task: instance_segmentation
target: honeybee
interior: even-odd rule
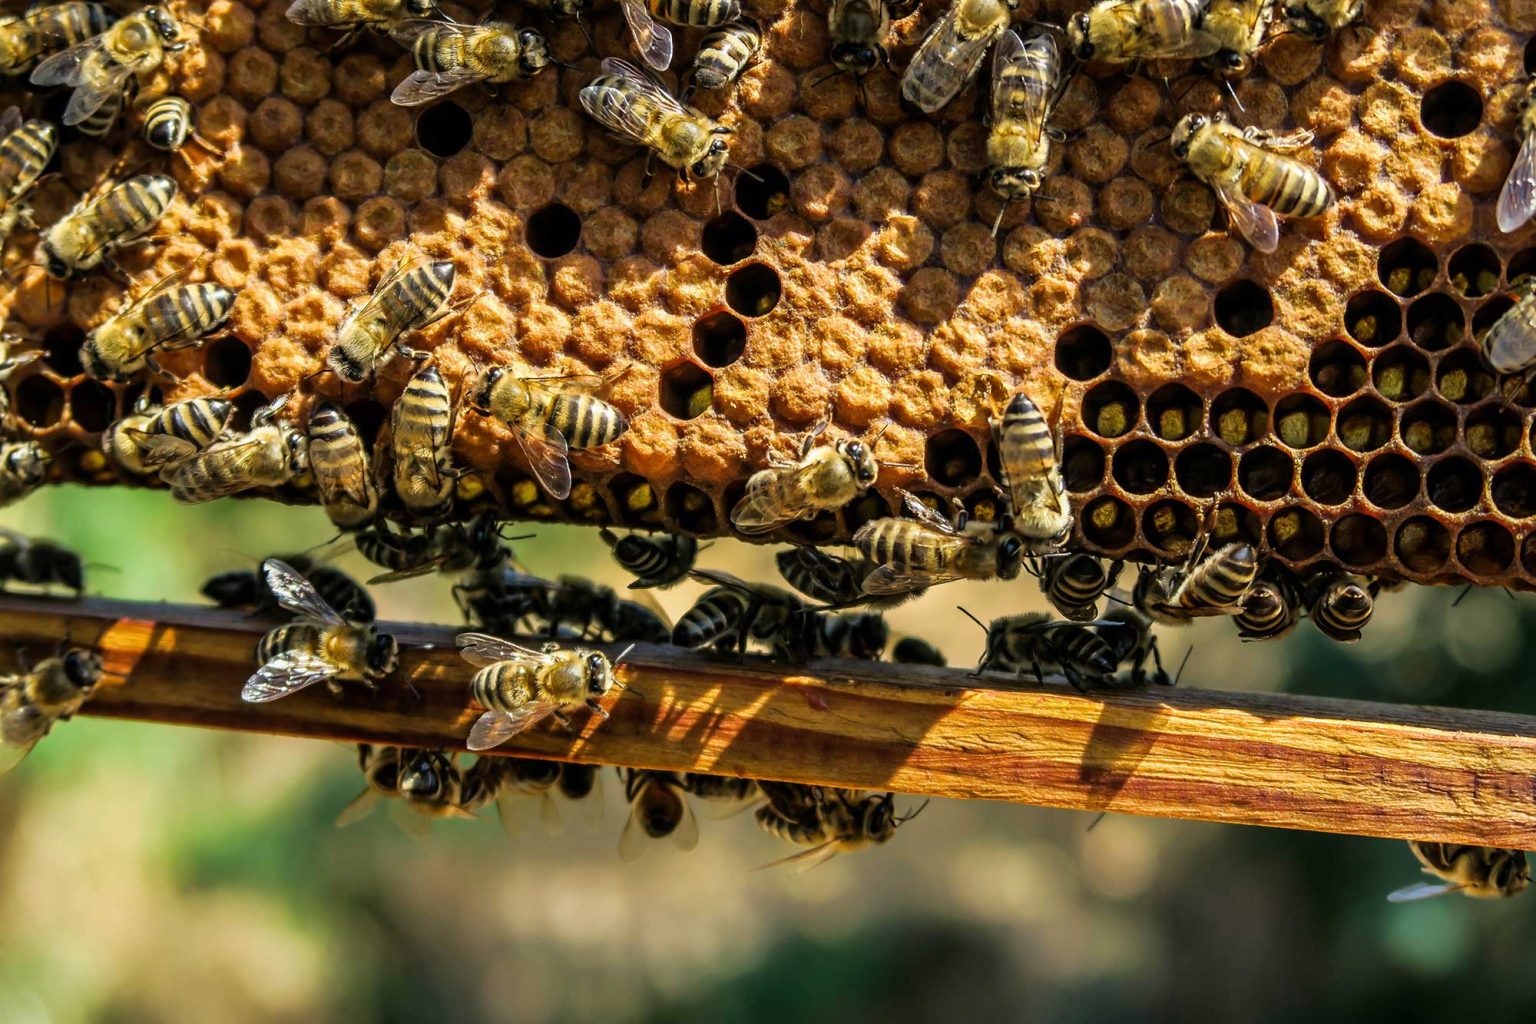
[[[1200,29],[1216,46],[1215,52],[1206,57],[1206,63],[1224,76],[1244,75],[1251,69],[1254,54],[1261,45],[1274,13],[1273,0],[1205,0],[1204,12],[1200,22]]]
[[[181,96],[167,95],[152,101],[144,110],[141,133],[146,143],[155,148],[167,152],[178,152],[191,140],[204,149],[212,152],[216,149],[195,131],[195,111],[191,104]]]
[[[455,762],[455,755],[438,751],[406,748],[401,750],[398,789],[405,806],[428,819],[455,818],[474,818],[473,812],[465,807],[463,794],[464,774]],[[418,819],[423,827],[430,822]],[[424,827],[414,831],[426,832]],[[407,824],[407,832],[414,830]]]
[[[647,840],[667,838],[680,851],[689,851],[696,847],[699,836],[698,824],[688,800],[683,782],[672,772],[627,769],[621,773],[625,783],[625,793],[630,806],[630,815],[621,836],[619,850],[621,860],[634,861],[648,849]]]
[[[893,16],[893,5],[883,0],[832,0],[828,8],[828,29],[830,40],[830,61],[840,71],[862,76],[873,70],[878,64],[890,65],[886,41]]]
[[[373,621],[375,614],[374,603],[364,587],[343,571],[302,554],[285,556],[281,560],[305,577],[325,602],[334,608],[339,608],[350,621]],[[205,582],[200,592],[222,608],[249,610],[252,615],[270,615],[280,611],[280,606],[259,566],[256,570],[234,570],[218,573]]]
[[[460,633],[456,641],[465,660],[480,668],[471,681],[471,694],[486,711],[475,721],[466,744],[471,751],[491,750],[551,715],[569,727],[565,711],[583,707],[605,719],[609,715],[597,699],[622,686],[614,679],[613,666],[602,652],[580,648],[562,649],[555,643],[546,644],[539,650],[528,649],[485,633]]]
[[[8,505],[26,496],[42,484],[52,460],[52,455],[36,441],[0,443],[0,508]]]
[[[1441,879],[1440,883],[1421,882],[1392,892],[1387,898],[1390,902],[1408,902],[1454,893],[1480,899],[1509,898],[1525,890],[1529,882],[1529,869],[1524,852],[1518,850],[1409,840],[1408,845],[1426,873]]]
[[[1108,610],[1095,629],[1114,655],[1116,666],[1127,666],[1130,685],[1137,687],[1145,686],[1149,681],[1159,685],[1176,685],[1178,677],[1169,677],[1164,669],[1157,639],[1153,633],[1151,619],[1132,607],[1116,606]],[[1150,657],[1154,669],[1149,674],[1145,664]]]
[[[344,530],[360,527],[371,521],[378,512],[379,497],[368,452],[356,427],[341,409],[328,402],[319,402],[312,410],[309,425],[309,464],[327,514],[334,524]]]
[[[24,338],[9,332],[0,332],[0,427],[3,427],[10,415],[10,392],[3,387],[3,383],[11,376],[14,371],[40,357],[41,351],[36,349],[24,352],[16,351],[19,346],[27,344]],[[4,238],[0,238],[1,245]]]
[[[1482,336],[1479,342],[1480,350],[1490,367],[1498,374],[1521,374],[1536,366],[1536,276],[1522,281],[1516,288],[1517,301]]]
[[[428,365],[415,372],[391,410],[390,444],[395,492],[408,512],[418,518],[433,518],[445,512],[452,500],[456,477],[451,444],[456,415],[456,409],[449,391],[436,367]]]
[[[683,785],[687,792],[706,801],[717,801],[729,804],[739,804],[752,799],[758,795],[758,783],[753,779],[741,777],[689,772],[683,774]]]
[[[790,653],[781,645],[789,642],[789,631],[804,611],[804,603],[788,592],[769,586],[754,586],[726,573],[696,570],[690,574],[696,580],[714,584],[677,621],[672,631],[671,643],[691,650],[707,646],[722,651],[732,650],[743,655],[750,641],[756,641],[773,645],[776,653],[783,655]]]
[[[1374,611],[1374,601],[1366,580],[1351,573],[1331,573],[1308,583],[1311,596],[1309,616],[1315,626],[1328,637],[1340,643],[1352,643],[1361,639],[1361,630],[1369,623]]]
[[[149,5],[114,23],[100,34],[45,59],[33,69],[29,81],[40,86],[65,85],[75,89],[62,118],[64,125],[79,125],[111,98],[121,96],[130,79],[149,75],[161,66],[167,53],[180,51],[189,44],[179,41],[180,25],[166,7]]]
[[[1496,209],[1497,224],[1502,232],[1510,233],[1524,225],[1536,212],[1536,79],[1527,84],[1517,127],[1522,142],[1501,191]]]
[[[672,36],[668,29],[657,23],[657,18],[685,27],[715,28],[736,20],[740,15],[740,0],[619,0],[637,52],[646,64],[657,71],[666,70],[670,65],[674,50]]]
[[[903,492],[904,505],[916,519],[892,518],[874,520],[861,526],[852,539],[854,544],[877,568],[862,582],[864,593],[880,595],[906,592],[963,579],[1015,579],[1021,568],[1025,543],[1019,535],[994,523],[968,521],[963,513],[952,523],[928,508],[913,495]]]
[[[397,581],[437,571],[448,573],[467,571],[479,573],[490,572],[513,558],[513,552],[504,542],[494,515],[486,512],[467,524],[444,523],[422,533],[400,533],[384,528],[371,528],[359,532],[355,539],[357,550],[371,562],[391,570],[368,581],[373,584]]]
[[[1117,581],[1124,564],[1119,559],[1107,565],[1101,558],[1081,552],[1075,552],[1056,557],[1048,557],[1037,561],[1029,570],[1039,578],[1041,591],[1064,618],[1076,621],[1086,621],[1098,618],[1098,602]]]
[[[1272,568],[1256,579],[1241,602],[1239,610],[1234,620],[1244,640],[1273,640],[1290,633],[1300,619],[1300,602],[1294,582],[1287,576]]]
[[[992,424],[1003,482],[1008,496],[1012,530],[1036,551],[1054,550],[1064,542],[1072,530],[1073,518],[1056,456],[1056,444],[1049,426],[1037,406],[1021,391],[1011,399],[1000,420]]]
[[[1067,24],[1066,33],[1069,49],[1079,62],[1098,61],[1108,63],[1132,63],[1144,60],[1201,58],[1211,56],[1219,46],[1218,40],[1200,29],[1205,0],[1098,0],[1090,9],[1074,15]]]
[[[681,103],[651,78],[625,61],[607,57],[601,64],[601,74],[579,92],[580,103],[590,116],[612,132],[649,150],[646,173],[648,178],[656,158],[676,169],[682,181],[716,176],[726,163],[732,129]],[[635,0],[625,0],[626,12]]]
[[[101,4],[71,1],[47,6],[34,6],[25,15],[0,17],[0,74],[7,77],[19,75],[29,70],[42,56],[83,42],[102,33],[116,21],[116,15]]]
[[[1084,690],[1089,685],[1104,685],[1117,669],[1119,660],[1104,638],[1091,627],[1107,625],[1104,621],[1084,623],[1053,619],[1043,613],[1024,613],[994,619],[989,626],[970,616],[987,631],[986,647],[976,673],[993,670],[1021,676],[1030,671],[1043,686],[1047,669],[1059,670],[1076,690]]]
[[[432,261],[426,258],[408,259],[403,256],[380,280],[368,300],[350,312],[338,328],[336,338],[327,355],[327,366],[345,383],[360,383],[371,378],[398,353],[418,362],[426,358],[426,354],[407,347],[400,340],[408,332],[422,330],[446,316],[456,277],[454,264],[447,261]]]
[[[1240,614],[1242,602],[1258,572],[1260,558],[1250,545],[1234,543],[1225,546],[1204,558],[1204,545],[1194,547],[1184,567],[1161,570],[1142,568],[1132,594],[1134,607],[1157,623],[1186,626],[1194,617]]]
[[[1061,61],[1054,37],[1044,34],[1033,36],[1026,42],[1011,30],[1002,34],[995,51],[992,70],[991,121],[987,144],[989,167],[988,183],[994,192],[1005,200],[992,230],[995,236],[1008,202],[1028,200],[1040,187],[1049,161],[1051,140],[1045,126],[1061,83]]]
[[[813,518],[822,511],[834,512],[851,502],[874,484],[880,469],[870,445],[860,439],[843,438],[830,445],[815,445],[826,424],[804,439],[797,462],[782,462],[771,458],[770,466],[749,477],[745,494],[732,510],[730,517],[737,529],[748,535],[763,534],[798,520]]]
[[[1340,30],[1359,19],[1364,10],[1366,0],[1288,0],[1283,9],[1283,16],[1291,30],[1307,39],[1321,42],[1330,32]]]
[[[924,113],[932,114],[947,105],[975,76],[989,46],[1007,31],[1018,0],[955,0],[942,18],[929,30],[902,76],[900,88],[902,97]]]
[[[1211,187],[1245,238],[1260,252],[1273,253],[1280,243],[1276,213],[1290,217],[1315,217],[1327,213],[1336,202],[1332,188],[1318,171],[1278,151],[1299,149],[1309,143],[1313,135],[1305,130],[1286,137],[1274,136],[1258,128],[1239,129],[1219,115],[1188,114],[1177,123],[1170,138],[1173,153],[1188,164],[1193,173]]]
[[[435,0],[295,0],[286,11],[286,19],[297,24],[341,30],[344,35],[336,42],[337,47],[345,46],[365,28],[384,30],[407,18],[426,18],[436,11]]]
[[[630,533],[621,538],[606,528],[600,530],[600,537],[611,549],[614,559],[627,572],[636,577],[629,585],[629,589],[668,588],[682,580],[693,568],[699,548],[697,540],[685,535],[669,533],[655,536]]]
[[[53,278],[64,279],[86,273],[103,264],[121,276],[122,272],[112,258],[111,252],[138,239],[154,227],[176,196],[177,186],[171,178],[161,175],[142,175],[115,184],[99,195],[83,197],[68,213],[45,232],[42,247],[46,270]]]
[[[875,794],[840,789],[763,783],[761,787],[769,801],[755,813],[761,828],[780,839],[811,848],[766,866],[795,863],[803,870],[819,865],[839,853],[850,852],[887,842],[901,825],[917,816],[926,805],[926,801],[915,810],[904,815],[896,815],[893,793]]]
[[[347,827],[369,816],[381,798],[390,799],[398,797],[401,772],[402,749],[394,746],[360,743],[358,747],[358,763],[367,783],[366,788],[340,812],[335,822],[336,827]]]
[[[399,43],[410,48],[416,69],[394,89],[390,99],[399,106],[416,106],[428,103],[464,86],[480,82],[495,85],[530,79],[551,63],[547,40],[541,33],[505,22],[490,22],[475,26],[412,18],[392,26],[389,34]]]
[[[162,477],[171,485],[173,497],[184,503],[201,503],[257,487],[279,487],[308,470],[306,435],[288,424],[274,422],[276,412],[287,402],[285,396],[259,410],[253,415],[249,432],[224,436],[205,449],[162,471]]]
[[[126,103],[122,94],[114,94],[92,113],[73,128],[83,136],[100,139],[106,136],[113,128]]]
[[[801,664],[812,658],[851,658],[861,660],[879,660],[889,640],[890,630],[882,614],[875,612],[863,612],[836,614],[817,609],[808,608],[795,612],[773,638],[772,653],[778,659],[793,664]]]
[[[133,413],[111,424],[102,436],[103,452],[124,471],[142,475],[175,465],[211,445],[227,427],[233,411],[233,403],[222,398],[195,398],[156,408],[145,395],[138,399]]]
[[[896,607],[916,596],[913,591],[878,596],[863,593],[862,583],[878,566],[865,557],[843,558],[813,547],[797,546],[786,549],[774,557],[781,575],[796,591],[833,608],[859,605],[882,610]]]
[[[470,400],[477,411],[500,419],[511,428],[534,477],[552,498],[564,500],[570,495],[571,481],[568,451],[599,447],[615,440],[629,428],[624,415],[593,393],[606,385],[604,379],[593,375],[550,377],[518,377],[502,366],[486,370]]]
[[[125,382],[147,366],[155,374],[165,373],[155,357],[158,351],[173,351],[194,346],[228,322],[237,295],[220,284],[209,282],[171,287],[171,283],[179,274],[167,275],[89,334],[80,348],[80,360],[87,374],[98,381]]]
[[[0,676],[0,775],[14,768],[51,729],[55,722],[71,718],[91,695],[102,674],[102,661],[95,651],[80,647],[70,647],[19,674]]]
[[[269,557],[262,566],[267,585],[282,607],[297,616],[294,622],[269,630],[256,645],[256,657],[261,666],[243,687],[242,700],[249,702],[267,702],[283,698],[322,681],[334,694],[341,694],[343,682],[355,682],[376,691],[377,681],[394,671],[398,658],[398,645],[393,635],[381,633],[371,622],[349,622],[330,606],[307,579],[281,560]]]
[[[44,588],[60,586],[72,591],[76,598],[84,591],[84,568],[79,555],[63,545],[45,538],[34,538],[0,528],[0,587],[15,583]]]
[[[621,600],[613,589],[578,576],[561,575],[553,587],[546,587],[547,581],[533,581],[534,592],[543,596],[536,604],[536,616],[544,616],[546,636],[555,637],[572,633],[580,639],[594,638],[612,642],[635,642],[666,643],[672,630],[658,613],[659,605],[654,609],[633,601]]]
[[[37,120],[22,121],[19,108],[11,106],[0,118],[0,132],[5,135],[0,141],[0,246],[8,238],[18,223],[33,227],[30,209],[24,200],[54,155],[59,135],[53,125]]]
[[[696,89],[711,90],[721,89],[738,79],[761,51],[763,43],[761,31],[756,22],[749,18],[742,18],[725,25],[706,35],[701,41],[693,62],[691,82],[686,95]]]

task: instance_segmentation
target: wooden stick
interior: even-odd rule
[[[497,752],[622,766],[697,771],[843,787],[1379,836],[1536,849],[1536,719],[1523,716],[1281,695],[1242,694],[1169,687],[1079,695],[1063,687],[976,688],[982,682],[955,670],[840,661],[787,669],[754,658],[744,665],[662,647],[641,647],[617,671],[627,689],[607,701],[611,720],[579,715],[572,735],[551,724],[523,735]],[[41,649],[65,639],[101,648],[108,674],[83,714],[326,739],[460,749],[475,717],[467,686],[472,671],[453,647],[454,628],[387,624],[402,642],[401,670],[374,698],[359,690],[336,700],[322,685],[268,705],[244,704],[239,689],[254,668],[253,644],[270,622],[209,609],[101,601],[67,602],[0,597],[0,640]]]

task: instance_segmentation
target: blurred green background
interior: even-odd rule
[[[568,819],[561,834],[510,840],[492,820],[439,824],[427,840],[409,839],[385,813],[342,831],[331,822],[362,786],[352,750],[337,745],[76,718],[60,726],[0,788],[0,1024],[100,1021],[916,1021],[972,1019],[1082,1021],[1529,1019],[1536,1003],[1532,896],[1494,904],[1452,898],[1396,907],[1383,895],[1418,878],[1416,861],[1396,842],[1111,816],[1089,833],[1090,814],[938,800],[886,847],[840,858],[807,873],[753,870],[789,852],[744,816],[702,819],[703,841],[688,855],[661,844],[633,864],[615,855],[625,812],[616,778],[605,778],[606,817],[596,831]],[[1384,596],[1362,644],[1337,646],[1305,626],[1278,644],[1242,645],[1226,621],[1164,634],[1171,665],[1194,643],[1183,685],[1313,693],[1536,713],[1531,602],[1478,591],[1453,610],[1454,591],[1413,590]],[[333,533],[320,511],[237,500],[183,508],[158,491],[50,489],[1,514],[0,525],[65,541],[95,563],[89,590],[105,596],[190,601],[208,574],[326,541]],[[974,664],[982,635],[954,609],[962,603],[983,616],[1042,606],[1028,581],[947,587],[892,614],[893,628],[939,641],[956,663]],[[518,552],[535,573],[581,572],[614,585],[622,580],[592,531],[544,526]],[[446,579],[423,579],[376,590],[382,617],[455,622]],[[768,581],[771,551],[718,542],[700,562]],[[700,589],[687,583],[661,597],[675,615]],[[365,573],[352,554],[341,565]]]

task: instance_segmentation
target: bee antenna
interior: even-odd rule
[[[1189,659],[1193,649],[1193,644],[1187,649],[1173,680],[1170,685],[1177,686]]]
[[[727,163],[725,166],[738,173],[762,184],[764,179],[747,169],[738,165]]]
[[[1232,84],[1231,80],[1224,80],[1224,84],[1235,105],[1239,112],[1246,113],[1246,109],[1241,102]]]
[[[585,38],[589,48],[596,50],[596,43],[584,19],[578,16],[574,19]]]
[[[916,818],[928,805],[932,800],[926,799],[916,809],[895,819],[899,825]]]
[[[1091,832],[1107,817],[1108,811],[1101,811],[1087,827],[1084,832]]]
[[[962,606],[957,606],[958,610],[960,611],[983,629],[984,632],[990,632],[989,627],[976,616],[967,609]]]
[[[636,643],[631,643],[614,659],[613,664],[617,665],[623,662],[626,657],[630,654],[636,645]]]
[[[824,83],[847,73],[847,69],[841,68],[835,68],[835,69],[812,80],[808,85],[813,89],[818,87]]]
[[[1006,199],[1000,206],[999,210],[992,229],[992,237],[996,237],[1000,228],[1001,222],[1010,202]]]

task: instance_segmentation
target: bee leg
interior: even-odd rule
[[[647,156],[644,170],[641,181],[640,191],[644,192],[648,187],[654,177],[655,157],[654,151],[650,151]]]
[[[573,731],[574,727],[570,718],[561,711],[557,711],[553,712],[553,717],[568,731]]]

